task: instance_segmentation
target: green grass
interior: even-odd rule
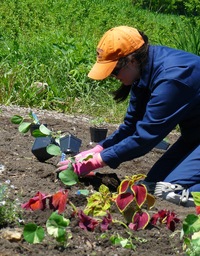
[[[16,104],[21,106],[42,108],[55,110],[70,113],[91,114],[94,116],[105,116],[106,120],[110,122],[121,122],[125,113],[127,102],[116,105],[109,93],[114,90],[119,86],[118,82],[112,79],[108,79],[104,81],[93,81],[86,77],[96,58],[96,47],[99,40],[105,31],[114,26],[125,25],[133,26],[145,32],[149,37],[151,44],[164,44],[173,47],[188,47],[192,52],[194,48],[184,45],[178,44],[177,37],[180,33],[180,27],[186,26],[182,17],[154,13],[147,10],[142,10],[133,6],[132,1],[128,0],[120,1],[122,0],[60,0],[56,1],[52,0],[23,0],[19,1],[15,0],[1,0],[0,9],[0,104]],[[36,81],[48,83],[47,90],[34,96],[36,91],[31,85]],[[200,34],[195,33],[195,28],[193,34],[198,35],[196,45],[200,37]]]

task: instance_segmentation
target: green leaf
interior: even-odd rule
[[[46,224],[48,234],[52,235],[53,237],[58,238],[63,241],[63,237],[65,237],[66,231],[66,227],[69,226],[70,222],[70,220],[65,218],[61,215],[60,216],[57,212],[53,212],[47,221]]]
[[[19,123],[23,122],[23,120],[24,120],[22,116],[16,115],[15,115],[11,117],[11,122],[15,124],[21,124]]]
[[[52,155],[57,156],[61,156],[62,153],[60,147],[56,145],[52,144],[49,144],[46,148],[47,152]]]
[[[78,175],[72,170],[67,169],[67,170],[60,172],[59,175],[60,180],[66,185],[67,185],[71,186],[76,184],[77,182],[78,184],[79,178],[78,180]]]
[[[200,192],[191,192],[192,196],[193,196],[194,200],[196,206],[200,206]]]
[[[34,137],[43,137],[47,136],[45,135],[38,129],[37,129],[33,131],[32,134]]]
[[[19,132],[23,133],[27,133],[29,131],[31,124],[30,122],[24,122],[20,124],[18,128]]]
[[[107,196],[110,192],[108,187],[103,184],[99,187],[99,193],[101,193],[103,195]]]
[[[37,225],[33,223],[28,223],[30,224],[26,224],[24,227],[23,235],[25,240],[29,243],[34,244],[39,243],[43,240],[45,235],[44,230],[42,227],[38,226]]]
[[[115,245],[120,245],[124,248],[131,249],[135,249],[136,247],[137,246],[133,245],[131,238],[124,238],[119,235],[112,235],[110,238],[111,243]]]
[[[196,232],[200,231],[200,215],[196,216],[198,215],[192,214],[188,214],[184,221],[183,222],[183,231],[185,235],[192,234],[195,232]]]
[[[39,129],[41,132],[42,133],[47,136],[50,136],[52,132],[51,133],[51,129],[50,131],[46,126],[42,124],[43,125],[40,125]]]
[[[79,190],[78,189],[77,194],[79,194],[83,195],[88,196],[89,192],[89,190],[85,189],[83,190]]]

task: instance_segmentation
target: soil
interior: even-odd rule
[[[5,167],[4,171],[0,174],[1,183],[9,179],[15,187],[15,191],[13,194],[13,199],[19,198],[20,203],[25,203],[39,191],[45,193],[53,194],[62,188],[69,189],[69,199],[80,209],[84,209],[87,201],[85,196],[76,194],[79,189],[87,189],[91,192],[97,190],[101,184],[108,185],[111,191],[115,191],[120,181],[126,176],[130,176],[140,173],[146,174],[151,167],[161,156],[165,152],[156,148],[144,156],[122,164],[115,170],[105,167],[99,170],[95,177],[88,177],[81,179],[79,183],[71,187],[66,187],[57,177],[55,170],[60,158],[55,156],[49,159],[45,162],[38,161],[31,151],[34,141],[30,133],[23,135],[18,132],[18,126],[10,123],[10,117],[15,114],[23,115],[28,113],[30,109],[22,108],[15,106],[0,106],[0,116],[1,120],[0,133],[0,153],[1,157],[0,161]],[[29,244],[22,238],[17,241],[8,239],[1,235],[0,242],[0,256],[14,255],[33,256],[55,256],[67,255],[86,256],[100,256],[105,255],[109,256],[138,255],[146,256],[175,255],[184,255],[182,248],[183,243],[180,239],[180,231],[183,223],[177,224],[175,232],[170,231],[164,226],[147,226],[145,230],[131,231],[134,238],[132,242],[136,245],[136,250],[126,249],[118,245],[112,245],[108,237],[114,234],[119,234],[124,237],[128,237],[126,229],[118,224],[113,224],[107,232],[107,238],[100,238],[101,232],[98,227],[92,232],[82,230],[79,226],[76,218],[72,218],[69,229],[72,234],[68,247],[62,248],[54,239],[47,235],[41,244]],[[75,136],[82,140],[80,151],[90,148],[96,144],[90,144],[89,121],[89,117],[67,115],[53,111],[49,111],[33,109],[41,121],[46,124],[53,130],[69,131]],[[194,208],[186,208],[157,198],[154,209],[149,212],[152,214],[162,209],[166,209],[175,212],[181,221],[190,213],[196,213]],[[34,212],[23,210],[22,217],[24,223],[32,222],[44,227],[46,222],[53,210],[48,209]],[[2,235],[5,230],[23,230],[23,226],[15,225],[11,225],[8,227],[2,227],[0,231]],[[177,140],[179,135],[175,130],[167,136],[171,145]],[[113,218],[124,221],[121,215],[117,209],[113,206],[112,213]],[[108,127],[108,135],[112,133],[118,126],[109,124]],[[68,206],[64,214],[67,218],[71,215],[72,209]]]

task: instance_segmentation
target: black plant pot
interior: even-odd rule
[[[38,137],[36,138],[32,147],[32,152],[40,162],[43,162],[53,157],[53,155],[49,154],[46,149],[46,147],[50,144],[56,144],[52,137],[48,136],[46,137]]]
[[[70,134],[66,136],[61,138],[60,141],[60,147],[62,152],[66,154],[74,154],[78,153],[82,142],[80,139]]]
[[[108,129],[106,128],[90,127],[90,130],[91,142],[99,142],[105,139],[107,135]]]

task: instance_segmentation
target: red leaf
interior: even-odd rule
[[[196,210],[196,214],[199,215],[200,213],[200,206],[196,206],[195,208]]]
[[[131,189],[135,195],[135,199],[138,206],[141,207],[144,203],[146,201],[147,195],[147,190],[145,186],[141,184],[142,185],[134,185],[134,183],[131,187]]]
[[[171,230],[172,231],[176,230],[175,229],[175,224],[181,221],[180,220],[179,217],[178,219],[175,213],[171,211],[167,210],[161,210],[159,211],[153,215],[151,219],[151,223],[154,225],[156,225],[158,221],[162,224],[166,224],[167,228]]]
[[[118,208],[119,208],[120,212],[123,212],[129,204],[133,201],[134,197],[134,195],[130,193],[121,193],[123,194],[119,194],[115,200],[116,203]]]
[[[53,205],[54,209],[58,209],[58,213],[60,214],[64,212],[66,208],[67,199],[68,195],[68,190],[63,190],[65,191],[60,191],[53,195],[52,198],[51,204]]]
[[[87,231],[94,231],[95,228],[98,224],[97,220],[94,219],[84,214],[82,210],[81,209],[78,213],[79,221],[79,227]]]
[[[144,229],[147,225],[149,223],[150,217],[148,213],[147,212],[143,212],[139,211],[141,212],[136,212],[133,217],[132,219],[132,223],[129,224],[129,228],[133,229],[134,230]]]
[[[40,192],[37,192],[35,196],[28,201],[27,203],[23,204],[22,203],[22,208],[26,209],[30,209],[34,211],[37,210],[44,210],[46,207],[46,198],[49,197],[49,196]]]
[[[158,220],[159,220],[160,216],[159,213],[157,213],[153,214],[153,216],[151,218],[151,223],[152,225],[156,225]]]
[[[105,217],[103,219],[100,227],[102,232],[106,231],[107,230],[108,230],[110,222],[111,224],[112,222],[112,218],[110,213],[109,212],[107,216],[103,216]]]
[[[131,180],[126,179],[122,181],[119,186],[118,191],[119,195],[121,193],[125,193],[129,187],[130,181]]]

